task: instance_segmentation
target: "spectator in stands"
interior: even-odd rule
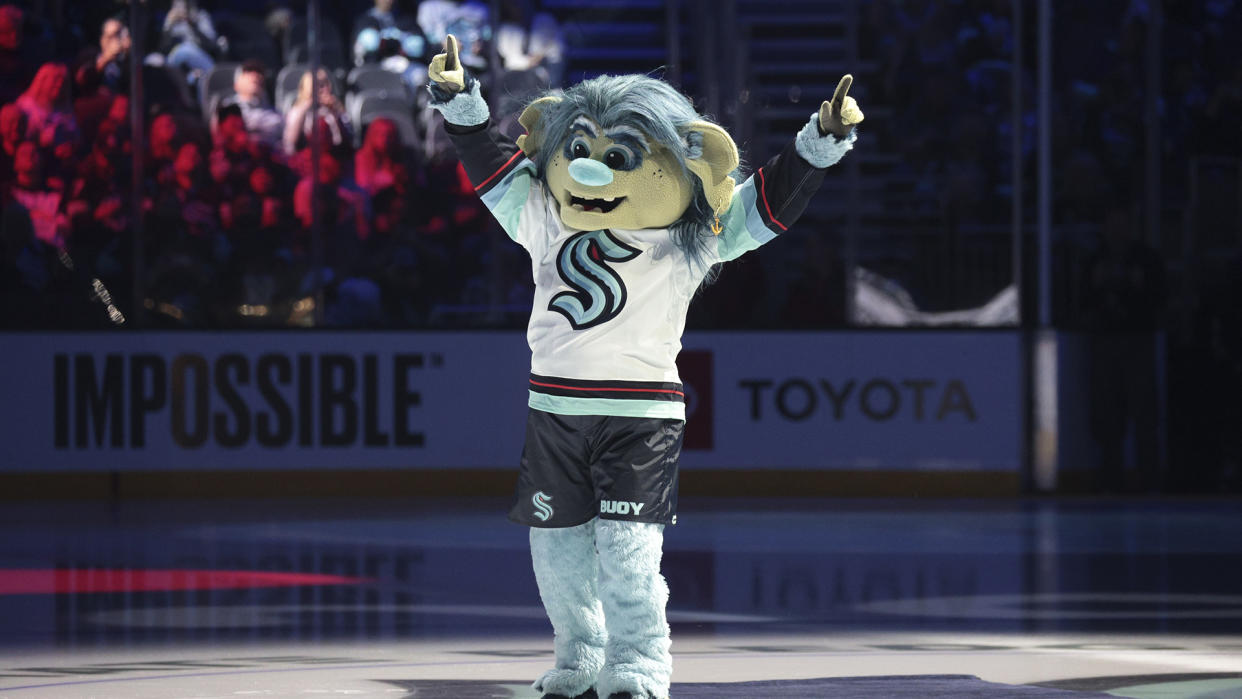
[[[209,159],[209,171],[217,189],[222,191],[226,197],[231,194],[231,190],[239,188],[258,161],[246,130],[244,120],[236,106],[223,109],[213,136],[214,145]]]
[[[120,173],[118,166],[119,162],[109,157],[105,149],[96,147],[82,159],[78,174],[70,189],[71,198],[66,208],[73,232],[72,238],[75,248],[81,241],[79,232],[100,224],[117,233],[123,230],[126,222],[116,182]]]
[[[222,227],[252,237],[260,230],[275,231],[286,223],[287,201],[288,195],[282,186],[284,172],[272,163],[263,163],[250,172],[246,188],[233,192],[230,198],[220,203],[220,215]],[[245,246],[247,252],[260,253],[253,244],[254,240],[234,238],[234,242]],[[262,250],[262,254],[266,255],[268,251]]]
[[[244,128],[244,122],[236,106],[224,109],[215,136],[215,147],[211,154],[209,168],[214,186],[211,191],[218,201],[230,206],[241,205],[235,210],[222,210],[221,214],[232,222],[239,213],[252,213],[257,216],[262,205],[255,192],[255,173],[265,168],[277,181],[283,183],[287,178],[287,170],[275,158],[272,150],[250,139]],[[275,191],[286,192],[286,187],[280,183]]]
[[[37,64],[29,60],[23,40],[24,13],[14,5],[2,5],[0,9],[0,103],[6,104],[14,101],[30,82]]]
[[[0,109],[0,182],[7,183],[12,175],[14,159],[18,145],[25,139],[27,127],[25,114],[14,104],[4,104]]]
[[[129,71],[127,62],[132,43],[128,28],[120,19],[110,18],[102,24],[98,49],[89,49],[79,59],[78,66],[75,71],[74,79],[79,95],[92,94],[104,87],[114,94],[128,92]]]
[[[459,39],[460,47],[460,61],[478,75],[489,69],[487,49],[492,37],[492,31],[489,6],[477,0],[469,0],[459,6],[448,24],[447,31]]]
[[[286,221],[288,209],[286,202],[288,197],[286,192],[280,188],[279,175],[272,166],[265,165],[254,170],[251,174],[250,180],[251,190],[259,200],[258,213],[258,227],[265,230],[272,231],[279,230]]]
[[[206,74],[215,64],[213,56],[219,49],[220,36],[215,28],[209,13],[198,6],[197,0],[174,0],[164,20],[161,41],[161,46],[167,56],[167,65],[182,72],[191,86],[195,85],[199,77]]]
[[[448,33],[448,27],[456,17],[458,12],[458,3],[454,0],[423,0],[418,4],[417,17],[417,22],[430,47],[435,48],[441,46]]]
[[[218,223],[217,190],[212,186],[201,147],[194,142],[187,142],[180,147],[168,178],[160,184],[152,210],[164,220],[172,223],[169,230],[161,232],[186,234],[193,238],[204,238],[215,232]]]
[[[546,13],[538,14],[529,30],[524,20],[525,14],[514,2],[502,5],[502,23],[496,31],[496,47],[500,61],[499,70],[495,71],[491,90],[493,97],[493,119],[504,134],[520,134],[523,130],[517,122],[517,118],[530,100],[539,93],[555,85],[559,85],[563,71],[562,45],[556,20]]]
[[[46,187],[43,158],[37,145],[32,141],[24,141],[17,146],[14,161],[14,182],[11,192],[12,199],[24,208],[28,214],[36,237],[43,243],[64,248],[67,226],[67,220],[61,210],[62,193]]]
[[[207,192],[211,189],[205,162],[199,145],[190,141],[179,146],[172,168],[172,178],[173,190],[183,202],[192,199],[198,194]]]
[[[414,19],[394,14],[394,0],[375,0],[373,7],[355,21],[353,32],[353,57],[355,65],[362,65],[366,63],[379,63],[389,56],[401,55],[414,64],[422,62],[427,48],[426,40]]]
[[[349,259],[355,251],[350,241],[365,240],[370,235],[370,227],[362,201],[358,194],[342,185],[342,167],[340,162],[328,152],[321,152],[319,162],[318,182],[316,186],[308,174],[298,182],[294,194],[294,214],[305,230],[309,231],[313,225],[314,215],[318,215],[330,245],[335,245],[344,252],[344,256],[328,258],[343,261]]]
[[[99,181],[99,186],[109,190],[116,190],[119,183],[127,183],[131,171],[132,153],[131,125],[129,111],[129,99],[124,96],[117,96],[112,99],[109,111],[97,128],[93,138],[82,142],[89,151],[88,156],[82,159],[84,163],[92,158],[97,158],[109,163],[110,174]],[[71,155],[67,157],[58,158],[59,175],[68,181],[81,176],[82,169]]]
[[[335,94],[327,71],[321,68],[319,72],[318,106],[312,115],[312,106],[315,101],[312,97],[313,83],[310,71],[304,73],[299,83],[298,95],[285,117],[283,144],[285,155],[292,155],[307,146],[312,135],[317,115],[325,132],[324,143],[330,147],[339,158],[352,147],[353,132],[348,115]]]
[[[155,175],[165,168],[171,166],[181,145],[181,140],[180,130],[175,118],[168,114],[162,114],[155,117],[152,121],[149,128],[149,145],[147,155],[147,169],[149,175]]]
[[[408,192],[409,174],[397,125],[392,120],[380,117],[374,120],[368,127],[363,144],[355,154],[355,180],[360,188],[373,196],[385,188],[392,188],[403,196]]]
[[[1090,330],[1090,430],[1100,449],[1099,465],[1095,472],[1095,488],[1099,492],[1159,489],[1163,484],[1158,468],[1156,363],[1155,334],[1159,328],[1166,295],[1164,262],[1140,237],[1141,228],[1134,223],[1129,204],[1111,206],[1103,223],[1101,247],[1087,262],[1084,282]],[[1135,439],[1136,471],[1130,475],[1124,471],[1124,440],[1132,422]]]
[[[502,68],[505,72],[524,71],[535,71],[542,86],[559,86],[563,77],[563,64],[564,42],[559,25],[551,14],[541,13],[535,15],[528,29],[522,9],[516,2],[507,2],[501,6],[501,22],[496,32],[496,45]]]
[[[57,137],[57,127],[65,126],[72,129],[74,121],[68,100],[67,70],[64,65],[57,63],[47,63],[40,67],[27,90],[17,99],[16,104],[26,117],[27,137],[37,138],[41,147],[50,148]]]
[[[284,121],[279,112],[272,108],[265,89],[265,80],[266,68],[260,61],[248,60],[236,69],[234,80],[234,94],[221,101],[220,108],[234,107],[239,109],[248,134],[257,141],[274,147],[279,145],[283,133]]]

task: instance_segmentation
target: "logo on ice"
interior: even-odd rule
[[[645,504],[626,501],[621,501],[601,500],[600,509],[600,514],[639,515]]]
[[[550,504],[552,497],[540,491],[535,494],[532,498],[532,502],[536,510],[534,514],[542,521],[548,521],[552,516],[554,511]]]

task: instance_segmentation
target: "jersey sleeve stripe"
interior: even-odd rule
[[[780,222],[772,215],[771,208],[768,201],[766,193],[766,183],[762,166],[757,171],[760,185],[759,189],[760,197],[764,205],[764,209],[767,215],[766,219],[777,226],[783,231],[788,231],[787,227]]]
[[[722,218],[725,232],[716,237],[717,255],[721,261],[729,261],[774,239],[778,234],[766,221],[758,201],[759,193],[754,176],[748,178],[735,189],[734,200],[729,209]]]
[[[524,156],[523,151],[518,150],[513,156],[491,175],[475,187],[476,192],[482,194],[489,184],[513,168],[515,163]]]

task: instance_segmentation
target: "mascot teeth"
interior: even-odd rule
[[[598,198],[590,199],[571,195],[570,200],[572,208],[579,211],[606,213],[611,211],[624,201],[625,197]]]

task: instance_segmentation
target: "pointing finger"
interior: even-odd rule
[[[848,74],[843,76],[835,90],[832,100],[834,111],[839,114],[844,101],[853,81],[852,75]]]
[[[460,69],[459,56],[459,43],[456,37],[449,33],[444,40],[444,50],[446,55],[445,66],[445,71],[451,71]]]

